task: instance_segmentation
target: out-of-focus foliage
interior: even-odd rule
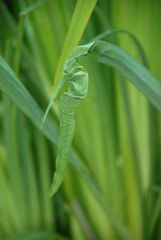
[[[76,115],[76,128],[73,146],[69,159],[71,163],[68,167],[63,185],[52,199],[47,196],[55,164],[56,146],[59,129],[58,112],[57,103],[52,109],[42,131],[39,128],[43,115],[42,108],[44,112],[53,92],[53,81],[59,82],[64,61],[81,39],[82,44],[88,42],[99,33],[114,28],[126,30],[134,34],[139,40],[145,50],[150,69],[157,78],[161,79],[160,61],[161,51],[160,39],[161,9],[160,1],[151,1],[103,0],[96,2],[92,0],[65,1],[61,0],[41,0],[37,1],[29,0],[22,0],[8,1],[2,0],[0,4],[0,54],[14,70],[14,75],[5,64],[5,70],[0,67],[1,79],[7,79],[4,84],[10,93],[10,99],[3,90],[0,95],[0,238],[9,240],[14,239],[36,240],[61,239],[149,239],[160,239],[161,235],[161,136],[161,127],[160,114],[145,98],[142,94],[111,68],[96,63],[90,59],[85,59],[81,62],[88,69],[90,81],[88,96],[80,106]],[[141,62],[140,54],[131,38],[123,32],[106,37],[109,41],[120,46]]]

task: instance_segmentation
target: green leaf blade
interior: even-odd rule
[[[63,72],[63,67],[65,59],[69,56],[72,51],[77,45],[79,42],[86,27],[93,10],[94,10],[97,0],[89,0],[87,1],[83,0],[79,0],[76,5],[68,31],[65,39],[62,51],[58,65],[56,73],[54,80],[54,89],[56,88],[58,83],[61,78],[62,70]]]
[[[20,109],[20,110],[28,116],[35,125],[39,128],[43,118],[44,113],[42,111],[36,102],[27,90],[18,79],[12,70],[6,62],[1,56],[0,59],[0,89],[12,99]],[[57,136],[56,132],[57,132],[49,121],[44,122],[44,126],[43,130],[42,130],[45,134],[51,141],[56,143],[57,141]]]

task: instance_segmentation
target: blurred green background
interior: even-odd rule
[[[161,239],[161,126],[160,115],[137,89],[120,77],[118,73],[112,69],[103,66],[89,59],[82,61],[89,73],[89,92],[87,97],[80,106],[76,114],[76,127],[70,160],[63,185],[52,199],[48,197],[48,190],[51,183],[57,149],[42,133],[16,106],[2,91],[0,94],[0,239],[30,240],[69,239],[81,240],[88,239],[114,240],[119,239],[132,239],[136,240],[147,239]],[[161,34],[160,30],[161,22],[161,0],[101,0],[97,1],[91,0],[50,0],[46,1],[18,0],[10,1],[0,0],[0,54],[6,60],[44,112],[45,111],[53,91],[54,81],[59,81],[59,72],[65,59],[79,43],[87,43],[99,33],[114,28],[126,30],[134,34],[141,43],[145,51],[150,69],[157,79],[161,79]],[[141,62],[140,54],[132,40],[127,34],[119,33],[110,36],[105,39],[120,46]],[[55,130],[54,142],[59,132],[59,126],[57,106],[50,111],[49,117]],[[25,15],[19,14],[26,9],[29,11]],[[34,6],[31,12],[29,6]]]

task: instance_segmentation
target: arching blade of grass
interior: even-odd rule
[[[115,46],[115,45],[101,41],[100,41],[94,45],[92,50],[91,51],[90,55],[98,62],[102,63],[106,65],[114,68],[117,70],[131,82],[137,89],[141,91],[154,106],[160,111],[161,111],[161,84],[154,78],[150,72],[127,53],[120,48]]]
[[[97,41],[102,40],[104,39],[112,36],[112,37],[118,34],[123,34],[129,36],[133,42],[136,47],[136,49],[138,52],[142,60],[143,64],[147,67],[148,67],[148,63],[145,53],[144,49],[142,45],[135,35],[130,32],[120,29],[112,29],[108,30],[98,35],[90,41]]]

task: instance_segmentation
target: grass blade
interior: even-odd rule
[[[26,89],[21,83],[15,75],[14,73],[6,62],[6,60],[5,62],[1,56],[0,59],[0,89],[6,93],[16,104],[21,110],[23,112],[30,118],[35,125],[39,128],[44,114],[38,105]],[[52,125],[48,123],[44,123],[44,127],[43,129],[51,140],[55,142],[56,142],[57,136],[55,132],[55,135],[51,129],[54,129]]]
[[[97,0],[89,0],[87,1],[83,0],[79,0],[75,8],[70,25],[69,29],[66,36],[63,48],[58,65],[56,73],[54,80],[54,91],[57,86],[58,83],[61,78],[61,76],[63,69],[64,63],[66,59],[77,45],[80,40],[83,33],[85,29],[91,14],[96,4]]]

